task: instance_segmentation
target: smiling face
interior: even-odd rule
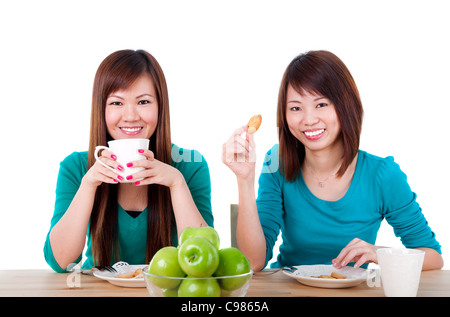
[[[111,93],[106,100],[105,115],[105,119],[108,133],[114,140],[129,138],[142,138],[149,139],[155,131],[158,121],[158,102],[156,98],[156,94],[153,82],[149,75],[142,75],[131,85],[126,89],[122,89]]]
[[[294,89],[290,84],[287,90],[286,119],[290,131],[296,139],[298,139],[305,147],[305,151],[318,151],[329,148],[341,142],[341,128],[334,104],[328,98],[318,95],[309,93],[305,91],[301,94]]]

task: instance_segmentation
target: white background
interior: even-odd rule
[[[263,123],[256,136],[259,171],[265,152],[277,143],[276,106],[279,84],[286,66],[297,55],[308,50],[323,49],[334,52],[348,66],[358,85],[365,110],[360,148],[378,156],[392,155],[405,173],[442,248],[446,267],[450,268],[449,191],[449,129],[450,49],[448,45],[450,26],[446,1],[429,0],[425,1],[204,1],[41,1],[3,1],[0,5],[0,57],[1,137],[0,174],[4,184],[0,194],[0,269],[48,268],[43,256],[43,246],[53,212],[55,186],[60,161],[74,151],[85,151],[88,146],[92,83],[96,69],[102,60],[113,51],[127,48],[148,50],[161,64],[168,83],[171,112],[172,141],[181,147],[198,149],[207,159],[212,177],[212,203],[216,226],[225,247],[229,245],[229,204],[238,202],[235,177],[221,161],[221,146],[235,129],[245,124],[252,115],[262,113]],[[376,244],[394,246],[401,245],[389,226],[383,223]]]

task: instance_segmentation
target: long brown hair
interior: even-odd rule
[[[171,143],[168,93],[164,74],[159,64],[153,56],[144,50],[122,50],[113,53],[106,57],[97,70],[94,81],[92,99],[90,137],[88,157],[88,170],[95,162],[94,153],[96,145],[107,145],[107,141],[113,140],[107,131],[105,119],[106,100],[111,93],[121,89],[127,89],[136,79],[147,73],[151,78],[155,87],[158,106],[158,121],[156,129],[150,139],[150,148],[157,159],[167,164],[171,164]],[[118,244],[118,218],[117,203],[118,185],[102,183],[97,189],[92,212],[89,233],[92,240],[92,252],[95,265],[110,265],[113,260],[118,262],[120,255]],[[146,260],[148,262],[156,251],[163,247],[172,244],[171,234],[173,223],[173,213],[169,189],[160,185],[148,185],[148,214]]]
[[[287,91],[289,84],[300,94],[305,92],[318,94],[327,98],[334,104],[340,125],[344,148],[344,157],[340,168],[337,173],[338,178],[342,176],[358,152],[363,118],[363,109],[358,90],[354,80],[344,63],[333,53],[326,51],[310,51],[294,58],[288,66],[284,74],[279,91],[277,113],[277,122],[279,138],[279,150],[280,170],[288,181],[294,181],[299,175],[300,169],[304,159],[305,153],[304,145],[295,138],[289,130],[286,119]]]

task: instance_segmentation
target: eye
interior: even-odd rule
[[[118,106],[122,105],[122,103],[118,101],[114,101],[109,103],[111,105]]]
[[[326,103],[320,103],[315,107],[318,108],[322,108],[328,106],[328,104]]]
[[[151,102],[148,100],[142,100],[138,102],[139,105],[143,105],[148,104]]]
[[[302,110],[300,107],[296,106],[292,107],[289,109],[292,111],[298,111]]]

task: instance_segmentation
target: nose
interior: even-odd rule
[[[139,119],[139,114],[135,105],[125,105],[123,114],[122,115],[122,119],[129,122],[138,121]]]
[[[312,126],[320,121],[319,120],[319,119],[314,110],[315,109],[310,109],[306,108],[303,113],[304,113],[303,118],[303,123],[307,126]]]

